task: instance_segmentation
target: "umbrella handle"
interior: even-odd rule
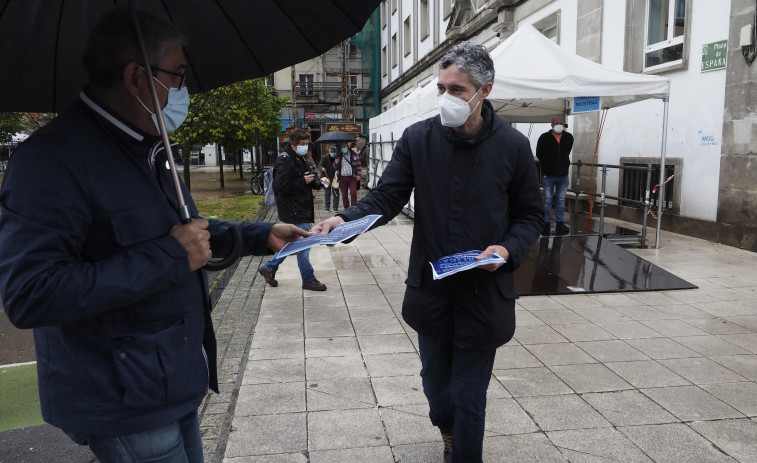
[[[227,256],[220,260],[210,260],[203,268],[208,271],[217,271],[225,269],[229,267],[241,257],[243,238],[240,228],[236,225],[231,225],[228,231],[231,235],[233,243],[233,248],[231,253]]]

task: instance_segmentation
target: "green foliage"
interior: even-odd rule
[[[0,144],[5,144],[10,143],[14,134],[23,132],[29,135],[49,122],[55,117],[55,113],[26,113],[13,112],[9,113],[0,113]]]
[[[15,133],[23,131],[23,126],[21,117],[22,113],[0,113],[0,144],[6,144],[11,142],[12,138]]]
[[[261,79],[253,79],[218,88],[204,93],[190,95],[191,102],[187,119],[184,123],[171,137],[184,146],[198,144],[217,143],[229,149],[238,149],[255,146],[255,129],[258,130],[259,141],[274,137],[281,128],[280,121],[281,109],[288,100],[274,96],[272,90],[264,85]],[[257,103],[255,96],[255,87],[257,87]]]

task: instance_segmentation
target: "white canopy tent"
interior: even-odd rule
[[[661,99],[664,103],[663,130],[661,152],[660,198],[663,194],[664,172],[667,136],[668,100],[670,81],[664,77],[631,73],[615,70],[576,55],[567,51],[541,34],[530,24],[522,24],[516,32],[490,52],[495,68],[495,77],[492,91],[488,98],[498,115],[506,122],[550,122],[553,116],[573,113],[574,97],[599,97],[599,109],[606,109],[652,98]],[[393,107],[370,120],[371,141],[382,142],[398,139],[405,127],[438,113],[436,79],[422,88],[418,88]],[[380,162],[371,181],[372,187],[392,153],[384,153],[382,145]],[[662,201],[659,202],[655,248],[659,242]]]

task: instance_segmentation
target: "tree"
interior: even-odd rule
[[[12,112],[8,113],[0,113],[0,144],[7,144],[11,142],[13,136],[17,133],[25,133],[29,136],[34,132],[48,123],[55,117],[56,113],[33,113]]]
[[[21,117],[23,113],[0,113],[0,144],[10,144],[14,135],[19,132],[23,132],[24,128]]]
[[[199,144],[216,143],[224,147],[228,152],[254,146],[256,129],[260,139],[273,138],[281,128],[281,109],[286,103],[288,99],[275,96],[272,88],[266,87],[260,78],[235,83],[206,92],[192,95],[188,118],[171,137],[187,150],[190,146]],[[255,87],[257,87],[257,100],[255,96]]]

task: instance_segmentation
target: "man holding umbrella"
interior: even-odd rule
[[[204,268],[212,256],[226,254],[231,246],[227,231],[232,224],[199,218],[191,197],[187,205],[193,220],[181,225],[177,207],[181,195],[173,187],[166,152],[162,145],[146,67],[150,69],[167,130],[175,130],[185,119],[189,103],[184,78],[187,69],[182,36],[171,24],[148,15],[138,16],[150,64],[145,64],[136,42],[130,12],[119,10],[104,17],[91,32],[82,58],[90,81],[74,105],[28,139],[14,154],[0,192],[0,291],[8,317],[18,328],[34,328],[42,418],[65,431],[77,443],[87,444],[101,462],[149,461],[176,462],[202,462],[203,453],[197,410],[209,387],[217,392],[216,347]],[[266,254],[308,233],[293,225],[241,223],[242,254]]]

